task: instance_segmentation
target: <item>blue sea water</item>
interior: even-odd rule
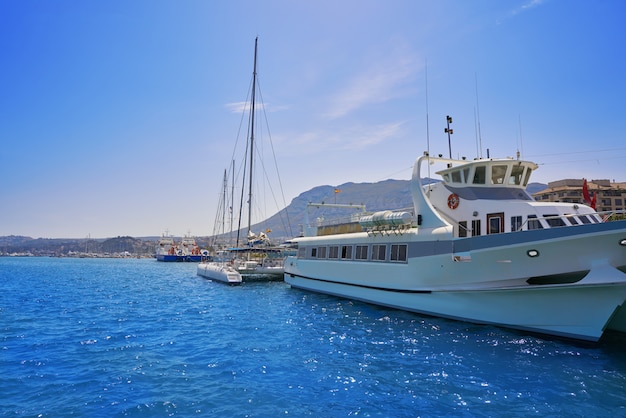
[[[283,282],[249,282],[235,288],[197,277],[195,264],[160,263],[153,260],[108,259],[0,258],[0,411],[3,416],[160,416],[297,417],[538,416],[626,416],[626,337],[613,333],[597,344],[576,343],[497,328],[428,317],[292,289]]]

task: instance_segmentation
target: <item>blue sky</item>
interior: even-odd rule
[[[528,0],[254,1],[20,1],[0,0],[0,176],[0,235],[26,235],[34,237],[96,237],[161,235],[166,229],[172,234],[211,235],[224,172],[233,156],[242,117],[236,105],[246,100],[251,79],[255,36],[259,37],[258,77],[270,131],[262,138],[272,143],[260,152],[275,155],[286,203],[313,186],[410,178],[413,161],[427,148],[427,119],[431,153],[449,153],[444,131],[446,114],[453,116],[452,154],[473,158],[488,148],[491,157],[514,156],[516,151],[540,165],[532,180],[544,182],[566,178],[626,180],[625,77],[626,1]],[[272,200],[259,217],[269,217],[279,209]],[[483,148],[478,150],[477,119]]]

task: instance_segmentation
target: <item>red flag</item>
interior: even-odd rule
[[[591,208],[595,210],[596,210],[596,201],[597,193],[598,192],[594,193],[593,197],[590,203]]]
[[[583,179],[583,186],[582,191],[584,202],[588,205],[592,204],[591,203],[591,198],[589,192],[587,183],[586,179]]]

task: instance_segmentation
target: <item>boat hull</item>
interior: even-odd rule
[[[626,236],[623,224],[607,223],[577,227],[494,235],[454,240],[443,228],[439,233],[431,231],[422,239],[416,231],[397,236],[348,235],[299,241],[298,245],[331,245],[352,240],[373,243],[407,242],[409,257],[406,263],[398,263],[346,260],[324,260],[290,257],[285,264],[285,281],[293,287],[344,297],[425,314],[486,324],[491,324],[559,336],[592,341],[598,341],[606,328],[625,331],[626,321],[626,275],[624,271],[626,248],[619,244]]]
[[[168,262],[199,262],[203,259],[201,255],[177,255],[161,254],[157,254],[156,257],[157,261]]]
[[[233,267],[225,263],[213,262],[201,263],[197,265],[197,275],[211,280],[234,285],[242,283],[242,277],[240,273],[236,271]]]

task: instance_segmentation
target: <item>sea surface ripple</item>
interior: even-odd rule
[[[25,258],[0,257],[0,413],[4,416],[187,416],[191,415],[241,417],[310,416],[320,417],[517,416],[626,416],[626,336],[611,333],[597,344],[576,343],[492,327],[433,318],[293,289],[283,282],[251,282],[232,288],[197,276],[195,263],[160,263],[153,260]]]

